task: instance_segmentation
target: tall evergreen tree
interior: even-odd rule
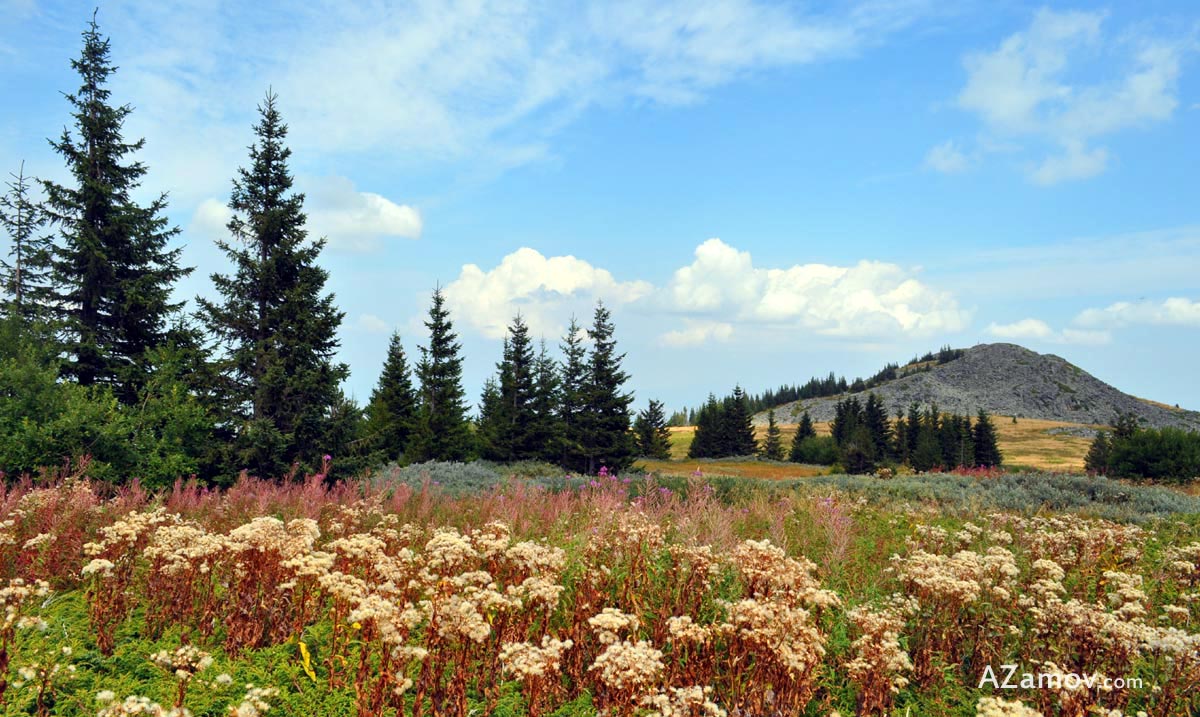
[[[692,442],[689,447],[688,458],[709,458],[718,456],[722,423],[722,409],[715,396],[710,393],[706,402],[697,412],[693,422],[695,429]]]
[[[588,358],[587,379],[584,410],[580,417],[583,453],[586,463],[583,468],[588,474],[595,473],[602,465],[615,472],[625,470],[632,463],[634,447],[630,429],[629,407],[633,399],[633,394],[624,392],[623,387],[629,376],[620,367],[625,355],[617,353],[610,312],[598,301],[594,314],[592,327],[587,332],[593,343]]]
[[[793,462],[803,462],[805,455],[803,445],[805,440],[816,437],[816,433],[809,413],[806,409],[802,415],[789,452],[789,460]]]
[[[418,405],[410,370],[399,333],[395,332],[391,336],[382,372],[378,384],[372,393],[366,411],[366,428],[372,452],[378,453],[381,459],[387,461],[402,461],[414,427]]]
[[[499,422],[494,442],[489,448],[490,458],[497,461],[531,460],[539,456],[541,447],[535,443],[530,434],[535,420],[534,400],[536,391],[536,370],[534,353],[527,325],[518,313],[508,329],[501,361],[497,366],[498,374],[498,384],[501,400],[496,418]]]
[[[1107,431],[1099,431],[1090,446],[1085,458],[1085,470],[1090,474],[1097,475],[1109,475],[1109,470],[1112,442]]]
[[[716,455],[723,456],[754,456],[758,449],[746,396],[741,386],[735,386],[734,392],[729,398],[722,416],[721,444]]]
[[[980,408],[978,413],[977,420],[973,430],[974,456],[974,465],[991,467],[1002,465],[1002,454],[998,446],[995,428],[988,413]]]
[[[911,460],[911,454],[908,436],[908,424],[905,419],[903,408],[897,408],[895,416],[894,429],[893,454],[900,463],[905,464],[909,464]]]
[[[239,169],[228,204],[234,215],[226,225],[233,239],[216,242],[233,264],[233,273],[211,275],[221,302],[198,298],[201,313],[227,350],[221,366],[229,380],[229,419],[238,429],[236,465],[264,477],[282,475],[294,462],[306,469],[315,469],[330,448],[331,410],[342,401],[338,385],[348,374],[347,365],[333,362],[339,344],[336,334],[344,315],[334,305],[334,295],[324,293],[328,272],[316,263],[326,240],[309,241],[305,228],[304,195],[293,191],[293,178],[287,165],[292,152],[283,144],[288,132],[277,107],[277,96],[269,92],[259,110],[260,119],[254,130],[256,141],[250,148],[250,167]]]
[[[640,412],[635,422],[634,429],[638,455],[649,458],[664,460],[670,459],[670,433],[667,427],[665,409],[662,402],[655,400],[651,400],[646,409]]]
[[[418,411],[415,431],[410,442],[411,460],[416,463],[430,460],[459,461],[466,459],[471,452],[473,442],[467,421],[462,384],[462,369],[461,346],[457,341],[442,290],[438,288],[434,291],[428,321],[424,322],[430,333],[429,346],[420,348],[421,358],[417,365],[420,407]]]
[[[106,81],[116,69],[109,60],[109,40],[102,37],[94,18],[84,33],[81,57],[71,63],[83,82],[77,93],[65,95],[72,108],[75,133],[65,128],[59,140],[50,144],[65,160],[75,183],[70,186],[42,180],[47,216],[62,234],[52,262],[53,288],[49,299],[57,308],[63,332],[64,372],[83,385],[111,384],[120,401],[134,403],[150,372],[146,353],[164,341],[169,319],[183,304],[170,302],[173,283],[192,271],[179,265],[180,249],[166,248],[179,229],[168,224],[165,193],[143,208],[132,197],[147,169],[129,156],[143,148],[144,140],[128,143],[122,139],[123,124],[133,109],[129,106],[112,107]]]
[[[584,438],[585,422],[583,417],[587,400],[588,372],[586,349],[583,339],[584,333],[573,315],[561,346],[563,355],[559,379],[560,399],[558,410],[560,431],[557,461],[562,467],[575,471],[583,470],[587,460],[584,454]]]
[[[8,236],[11,243],[10,260],[0,260],[3,288],[8,297],[3,314],[8,317],[16,317],[27,324],[32,322],[45,323],[48,307],[49,275],[52,246],[48,237],[39,233],[47,220],[46,214],[30,197],[29,177],[24,174],[22,162],[17,173],[12,174],[5,193],[0,196],[0,227]]]
[[[883,460],[888,457],[891,444],[891,430],[886,412],[882,400],[873,392],[868,395],[863,412],[863,423],[867,429],[873,443],[873,455],[876,460]]]
[[[760,454],[764,459],[775,461],[781,461],[785,459],[782,441],[782,435],[778,423],[776,422],[774,409],[771,409],[768,414],[768,429]]]
[[[550,462],[556,461],[559,456],[561,437],[561,426],[557,418],[561,397],[559,379],[555,363],[548,353],[546,342],[542,339],[533,369],[535,380],[532,402],[532,420],[527,432],[528,443],[533,448],[533,456],[540,460]]]

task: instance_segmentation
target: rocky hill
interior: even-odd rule
[[[1041,354],[1011,343],[979,344],[965,351],[961,357],[926,371],[910,373],[871,389],[883,400],[890,415],[914,402],[924,406],[935,404],[944,412],[974,414],[981,408],[996,416],[1013,416],[1089,424],[1110,424],[1117,412],[1133,413],[1142,425],[1149,427],[1172,426],[1200,431],[1200,413],[1154,404],[1124,393],[1055,355]],[[777,421],[793,424],[806,409],[815,421],[832,421],[836,401],[844,396],[810,399],[784,404],[776,408]],[[766,424],[766,412],[754,416],[755,424]],[[865,402],[867,392],[852,394]]]

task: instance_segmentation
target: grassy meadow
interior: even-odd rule
[[[1189,715],[1200,709],[1200,638],[1191,620],[1200,617],[1200,500],[1172,490],[1059,474],[832,476],[766,481],[745,477],[649,475],[566,477],[543,465],[429,464],[385,470],[367,480],[330,486],[319,476],[291,484],[245,479],[224,492],[183,486],[158,494],[70,479],[51,485],[16,484],[0,490],[0,715],[736,715]],[[1006,663],[1061,681],[1051,688],[999,689],[983,680]]]

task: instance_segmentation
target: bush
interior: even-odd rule
[[[799,462],[804,463],[822,465],[832,465],[838,461],[838,448],[832,436],[812,436],[801,441],[796,453]]]

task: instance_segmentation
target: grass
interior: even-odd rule
[[[1044,471],[1061,472],[1083,472],[1084,460],[1092,439],[1068,435],[1047,433],[1053,428],[1107,428],[1067,422],[1022,418],[1014,425],[1009,416],[993,416],[999,446],[1006,464]],[[675,427],[671,429],[671,453],[673,462],[681,462],[677,465],[664,463],[653,468],[666,473],[678,473],[696,469],[687,467],[686,456],[695,432],[695,427]],[[768,478],[790,477],[783,471],[764,470],[759,474],[750,462],[721,462],[722,470],[731,475]],[[797,428],[794,424],[780,424],[784,445],[789,446]],[[829,435],[829,423],[815,423],[818,435]],[[760,441],[765,437],[766,427],[757,426],[755,435]],[[811,472],[806,475],[817,475]]]

